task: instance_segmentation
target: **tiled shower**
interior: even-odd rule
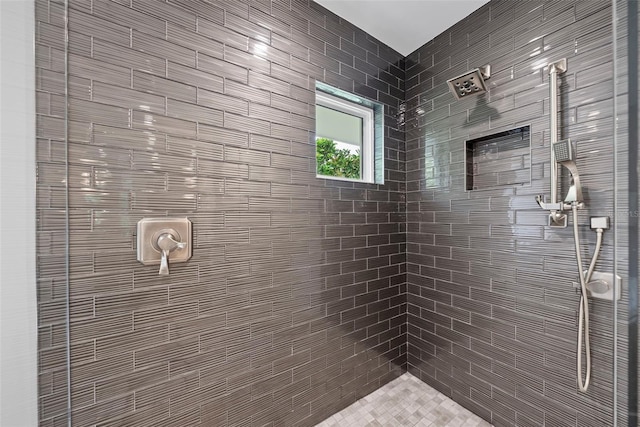
[[[310,0],[69,0],[36,0],[38,361],[40,425],[95,426],[312,426],[408,372],[497,426],[600,426],[613,424],[613,356],[614,326],[610,302],[592,302],[594,380],[588,394],[577,393],[575,381],[575,342],[578,295],[570,283],[576,277],[570,229],[550,230],[533,197],[546,191],[549,163],[548,78],[543,69],[549,61],[566,56],[570,69],[561,80],[563,132],[576,143],[591,206],[580,218],[613,212],[613,105],[612,4],[608,1],[492,1],[406,57]],[[315,81],[319,81],[384,104],[384,184],[364,184],[315,178]],[[506,170],[485,188],[465,190],[465,141],[529,125],[530,151],[519,156],[527,176]],[[169,277],[136,261],[136,224],[142,217],[187,216],[193,221],[194,253],[189,263],[173,265]],[[445,80],[487,63],[493,68],[488,94],[455,102]],[[600,268],[611,269],[614,263],[612,235],[607,233]],[[585,226],[584,241],[593,237]]]

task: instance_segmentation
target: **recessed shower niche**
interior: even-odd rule
[[[504,186],[525,186],[531,184],[531,161],[530,126],[528,125],[465,141],[465,162],[466,166],[465,185],[465,190],[476,190],[491,189]]]

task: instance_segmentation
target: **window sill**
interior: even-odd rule
[[[371,180],[356,179],[352,178],[334,176],[326,175],[322,175],[316,174],[316,178],[333,180],[338,181],[343,181],[356,183],[373,184],[384,184],[382,183],[376,183],[375,181]]]

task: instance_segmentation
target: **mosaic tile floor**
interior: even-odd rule
[[[491,425],[479,417],[421,381],[409,373],[405,374],[365,397],[319,424],[315,427],[379,427],[402,426],[427,427],[490,427]]]

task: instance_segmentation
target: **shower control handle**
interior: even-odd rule
[[[158,275],[169,275],[169,267],[168,263],[169,255],[169,251],[163,250],[161,256],[161,262]]]
[[[192,225],[191,221],[185,217],[157,217],[155,218],[142,218],[137,225],[137,258],[143,265],[160,265],[159,274],[165,276],[169,274],[169,257],[172,265],[189,261],[192,255],[193,240]]]
[[[175,240],[175,236],[169,233],[163,233],[158,236],[156,243],[157,247],[161,250],[161,260],[159,272],[159,275],[169,275],[169,257],[171,252],[177,249],[183,249],[186,247],[186,243]]]

